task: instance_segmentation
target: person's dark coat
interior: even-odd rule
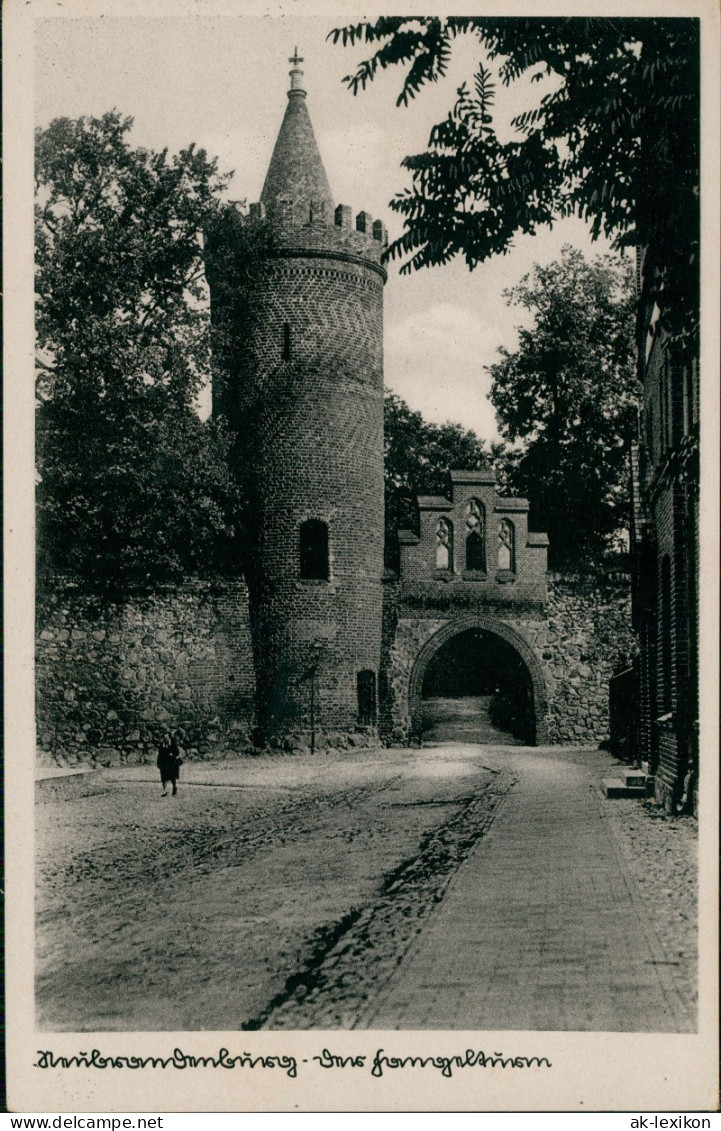
[[[157,763],[161,776],[163,782],[169,781],[173,782],[177,781],[180,775],[180,768],[182,761],[176,739],[173,736],[168,743],[160,743]]]

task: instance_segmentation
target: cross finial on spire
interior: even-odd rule
[[[296,91],[305,94],[302,84],[302,78],[303,72],[298,64],[303,63],[303,57],[299,56],[297,45],[294,50],[294,55],[288,59],[293,66],[290,75],[291,82],[289,94],[296,92]]]

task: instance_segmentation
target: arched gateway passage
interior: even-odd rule
[[[518,631],[501,621],[479,615],[450,622],[437,632],[421,648],[412,670],[409,687],[409,711],[413,733],[422,736],[425,727],[429,736],[441,738],[462,738],[467,741],[506,741],[534,745],[547,741],[545,720],[547,699],[542,667],[534,651]]]

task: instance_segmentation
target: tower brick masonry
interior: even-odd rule
[[[238,407],[233,422],[253,454],[252,517],[257,558],[250,585],[256,672],[258,739],[283,747],[338,741],[338,733],[353,733],[359,743],[376,738],[377,688],[381,643],[383,547],[383,287],[387,275],[379,264],[386,235],[382,224],[361,211],[352,226],[350,207],[342,204],[335,209],[308,113],[296,55],[287,106],[259,202],[250,206],[247,223],[261,227],[268,237],[260,263],[246,292],[250,315],[236,372],[230,372],[227,403]]]

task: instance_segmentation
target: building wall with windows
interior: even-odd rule
[[[406,585],[457,585],[462,582],[471,583],[492,602],[500,588],[506,601],[546,603],[547,534],[530,532],[528,528],[529,501],[519,498],[504,498],[497,493],[495,471],[489,469],[484,471],[451,471],[449,496],[420,496],[418,500],[419,532],[404,530],[399,533],[401,577]]]
[[[650,285],[641,272],[640,354],[643,395],[637,443],[632,462],[632,493],[633,622],[640,642],[637,758],[644,762],[655,781],[656,795],[670,813],[695,807],[699,780],[698,701],[699,368],[697,355],[688,342],[672,340],[659,322],[658,311],[650,297]]]

